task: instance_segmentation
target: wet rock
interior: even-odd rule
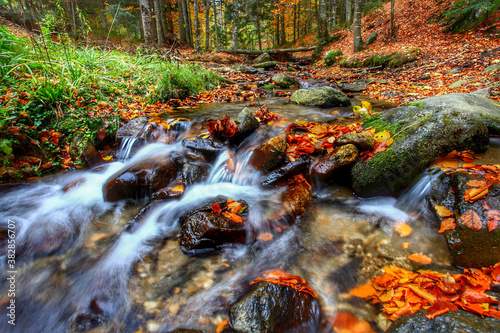
[[[269,54],[264,52],[252,61],[253,64],[259,64],[271,61],[271,58]]]
[[[251,333],[262,333],[301,332],[305,333],[316,332],[319,326],[321,314],[318,301],[314,297],[307,293],[298,291],[292,288],[283,285],[275,284],[266,281],[262,281],[257,284],[253,291],[231,306],[229,310],[229,322],[231,327],[239,331]]]
[[[173,162],[168,155],[163,157],[148,159],[140,162],[116,173],[108,178],[103,187],[103,196],[105,201],[114,202],[125,199],[139,200],[148,197],[153,193],[167,186],[176,181],[179,171],[177,167]]]
[[[195,151],[200,153],[208,159],[210,160],[214,158],[225,148],[224,144],[218,141],[211,137],[205,138],[197,137],[193,139],[189,138],[183,140],[182,143],[185,148],[191,149]]]
[[[238,131],[236,134],[239,140],[241,140],[245,138],[256,130],[259,126],[259,122],[254,116],[252,111],[248,108],[244,108],[238,115],[236,121],[235,121],[238,126]]]
[[[106,307],[109,307],[109,305],[104,303],[99,299],[95,298],[91,302],[87,311],[84,312],[77,315],[74,322],[74,329],[79,332],[87,331],[95,328],[107,322],[110,318],[109,314],[105,310]]]
[[[221,195],[214,198],[207,200],[201,204],[201,206],[179,217],[179,222],[182,226],[186,220],[191,216],[199,212],[212,212],[212,205],[215,204],[219,205],[221,208],[227,202],[228,198]]]
[[[358,161],[351,171],[354,192],[359,196],[396,195],[407,186],[438,157],[447,154],[453,150],[472,150],[480,153],[487,148],[489,140],[488,129],[492,135],[500,130],[500,107],[484,97],[472,94],[452,94],[433,97],[382,112],[364,120],[364,128],[374,127],[377,132],[388,129],[394,137],[394,143],[385,151],[377,153],[368,161]]]
[[[204,331],[200,330],[185,329],[181,328],[178,328],[171,331],[168,331],[168,333],[205,333]]]
[[[182,226],[180,240],[180,245],[183,252],[195,255],[212,253],[226,244],[245,244],[248,240],[248,233],[244,223],[234,221],[218,213],[208,212],[197,212],[186,219]]]
[[[296,182],[289,185],[287,189],[283,192],[282,197],[282,204],[281,211],[279,215],[286,218],[291,218],[293,223],[295,218],[304,214],[310,206],[312,202],[312,195],[310,187],[304,182]]]
[[[342,83],[338,83],[339,86],[342,91],[351,92],[360,92],[366,90],[367,88],[366,86],[358,84]]]
[[[500,71],[500,63],[496,63],[498,64],[494,64],[487,67],[483,70],[483,73],[495,73]]]
[[[263,176],[262,186],[273,186],[285,181],[291,177],[300,173],[307,169],[311,160],[308,155],[303,155],[299,157],[299,158],[292,162],[290,162],[279,168],[270,172]]]
[[[341,136],[337,139],[336,144],[340,146],[342,145],[353,144],[357,146],[361,150],[372,150],[375,145],[375,141],[374,136],[366,132],[357,133],[351,132],[345,134]]]
[[[314,164],[312,169],[311,174],[316,176],[321,179],[326,179],[332,176],[334,172],[344,167],[352,164],[358,159],[359,155],[359,149],[355,145],[351,144],[347,144],[337,148],[330,153],[318,159],[318,161]]]
[[[67,192],[80,185],[86,182],[86,178],[82,177],[77,177],[79,178],[74,179],[66,184],[63,188],[63,192]]]
[[[492,210],[500,210],[500,199],[496,194],[500,192],[500,184],[495,184],[490,187],[489,192],[484,199],[480,199],[471,203],[465,200],[463,196],[468,189],[473,188],[465,184],[471,180],[484,180],[483,176],[473,175],[463,172],[455,172],[455,173],[443,175],[432,183],[432,190],[430,198],[432,210],[436,204],[445,207],[452,212],[456,222],[456,228],[443,233],[446,239],[453,261],[457,266],[464,267],[474,267],[478,268],[493,265],[500,261],[500,241],[500,228],[498,227],[490,232],[487,225],[489,218],[485,215],[486,211],[482,205],[485,201],[489,204]],[[460,217],[467,211],[471,210],[475,211],[481,220],[482,226],[481,230],[473,230],[462,224]],[[443,219],[436,212],[436,217],[439,225]]]
[[[425,317],[426,311],[421,310],[409,316],[403,316],[391,325],[386,333],[428,333],[432,332],[461,333],[473,333],[496,332],[500,332],[500,320],[489,317],[482,318],[479,316],[462,310],[456,311],[450,311],[431,320]]]
[[[324,57],[324,62],[327,67],[330,67],[335,65],[343,55],[342,51],[340,50],[331,50],[327,52],[326,53]]]
[[[273,76],[272,79],[276,84],[277,85],[282,88],[289,88],[293,86],[298,86],[298,84],[296,80],[291,77],[286,75],[282,73],[278,73]]]
[[[351,103],[346,95],[340,91],[334,89],[330,87],[320,87],[322,88],[306,89],[299,89],[293,93],[290,99],[291,102],[304,105],[323,107],[350,106]]]
[[[147,118],[144,116],[140,116],[142,117],[135,118],[130,120],[123,126],[118,129],[117,133],[117,137],[118,139],[122,139],[126,137],[131,137],[137,134],[140,130],[144,129],[144,128],[148,122]]]
[[[256,68],[261,68],[265,70],[268,70],[277,67],[278,63],[274,61],[267,61],[269,62],[264,62],[252,65]]]
[[[209,171],[209,167],[206,163],[200,162],[191,162],[183,165],[182,171],[182,177],[184,185],[191,185],[205,181],[207,179]]]
[[[369,35],[365,42],[366,47],[367,46],[373,43],[377,40],[378,36],[378,34],[377,33],[373,33]]]
[[[267,141],[258,148],[254,149],[254,150],[249,162],[252,165],[257,169],[264,169],[269,171],[279,165],[284,158],[287,146],[287,137],[286,132],[280,135],[272,138]]]

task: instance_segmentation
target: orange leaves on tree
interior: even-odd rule
[[[463,213],[460,217],[460,222],[465,226],[475,231],[482,229],[482,223],[481,219],[477,213],[473,210],[471,209]]]
[[[235,135],[238,130],[236,123],[232,120],[231,120],[227,114],[225,117],[216,121],[210,121],[208,124],[208,129],[211,136],[220,140],[225,141],[229,139]]]
[[[262,276],[253,281],[251,284],[254,284],[261,281],[266,281],[275,284],[279,284],[284,285],[297,290],[298,291],[307,293],[316,298],[318,297],[309,285],[306,280],[298,276],[294,276],[288,273],[281,269],[264,272]]]
[[[420,271],[416,273],[392,266],[384,267],[385,274],[376,277],[364,285],[353,289],[349,293],[354,296],[372,300],[373,304],[382,303],[382,310],[390,320],[395,320],[403,315],[411,314],[424,307],[428,312],[425,317],[431,319],[449,311],[456,311],[460,308],[467,311],[497,318],[500,313],[498,309],[498,300],[489,296],[484,292],[500,280],[500,262],[496,265],[488,268],[464,270],[463,274],[443,274],[431,271]]]
[[[455,219],[453,218],[447,218],[443,220],[441,224],[440,229],[438,232],[439,233],[443,233],[443,232],[455,229],[456,227]]]
[[[432,259],[426,255],[416,253],[408,256],[408,257],[410,260],[424,264],[428,264],[432,262]]]

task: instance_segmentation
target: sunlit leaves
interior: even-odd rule
[[[471,229],[476,231],[481,229],[482,228],[482,224],[481,219],[477,213],[474,210],[470,209],[462,214],[460,217],[460,222],[465,226]]]
[[[408,256],[408,257],[410,260],[424,264],[428,264],[432,262],[432,259],[426,255],[422,254],[415,253]]]

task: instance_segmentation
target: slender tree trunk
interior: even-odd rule
[[[233,0],[233,18],[232,37],[232,48],[234,49],[238,49],[238,27],[239,9],[239,5],[238,0]]]
[[[276,20],[275,37],[275,46],[279,46],[280,44],[280,16],[277,12],[276,16]]]
[[[210,12],[210,0],[205,0],[205,45],[205,50],[207,50],[207,52],[210,48],[210,31],[209,26],[210,20],[209,22]]]
[[[319,12],[319,16],[318,27],[320,31],[320,38],[325,42],[327,42],[329,38],[328,33],[327,11],[326,1],[327,0],[320,0]]]
[[[213,5],[214,21],[214,25],[216,40],[216,50],[217,52],[220,48],[219,39],[218,27],[216,26],[218,25],[217,18],[217,9],[216,0],[213,0]]]
[[[281,37],[281,43],[279,44],[285,44],[286,42],[286,36],[285,23],[284,6],[281,10],[281,21],[280,19],[281,27],[280,31]]]
[[[390,23],[390,34],[389,34],[391,38],[394,38],[395,36],[394,17],[395,13],[395,0],[391,0],[391,6]]]
[[[186,28],[184,19],[183,0],[178,0],[178,11],[179,31],[179,39],[184,43],[188,44]]]
[[[293,43],[295,43],[296,39],[296,30],[297,24],[296,26],[297,10],[297,6],[298,5],[294,4],[293,9],[294,9],[293,12]]]
[[[360,0],[353,0],[354,2],[354,12],[353,33],[353,42],[354,52],[358,52],[362,50],[363,48],[363,43],[361,33],[361,11]]]
[[[172,5],[171,0],[167,0],[165,9],[166,9],[166,33],[169,35],[173,35],[174,33],[173,17],[172,12]]]
[[[186,28],[186,36],[188,40],[188,44],[191,48],[193,45],[193,36],[191,19],[190,12],[189,4],[187,0],[183,0],[184,15],[184,19]]]
[[[345,3],[345,14],[346,14],[345,18],[346,26],[349,27],[350,27],[352,18],[352,0],[346,0]]]
[[[330,31],[332,34],[335,33],[336,26],[337,10],[337,0],[332,0],[332,11],[331,22],[331,26]]]
[[[194,0],[194,20],[195,30],[196,52],[198,53],[202,52],[201,51],[200,33],[199,24],[198,9],[198,5],[197,0]]]
[[[142,22],[144,34],[145,44],[150,45],[153,43],[153,34],[152,30],[151,13],[150,5],[148,0],[139,0],[140,3]]]
[[[301,8],[300,5],[300,0],[298,0],[297,5],[297,39],[300,38],[301,34],[300,33],[300,26],[301,28],[300,19]]]
[[[256,19],[258,38],[259,50],[262,50],[261,31],[260,24],[260,13],[259,4],[259,0],[256,0]]]
[[[162,15],[162,11],[161,9],[162,5],[161,0],[154,0],[155,17],[156,21],[157,38],[158,42],[160,45],[165,43],[165,38],[164,27],[161,20]]]

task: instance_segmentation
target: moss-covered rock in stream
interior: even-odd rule
[[[254,68],[261,68],[265,70],[268,70],[277,67],[278,63],[279,62],[273,61],[269,61],[265,62],[256,64],[253,65]]]
[[[293,103],[304,105],[322,107],[350,106],[351,103],[348,97],[342,92],[331,87],[320,87],[322,88],[306,89],[300,89],[294,92],[289,100]]]
[[[487,202],[492,210],[500,210],[500,198],[497,197],[497,193],[500,192],[500,184],[494,184],[489,188],[489,192],[484,199],[477,200],[471,203],[464,199],[465,192],[472,187],[466,184],[471,180],[484,180],[483,176],[470,174],[465,172],[455,172],[450,174],[445,174],[432,182],[432,191],[430,197],[431,206],[433,210],[435,205],[443,206],[453,213],[456,223],[456,227],[443,233],[446,239],[453,260],[456,265],[462,267],[484,267],[493,265],[500,261],[500,227],[489,232],[487,223],[490,218],[486,216],[487,211],[484,207],[482,203]],[[482,226],[481,230],[473,230],[463,224],[460,216],[469,210],[473,210],[481,220]],[[443,219],[436,212],[436,217],[439,225]]]
[[[384,129],[389,131],[395,142],[385,151],[377,153],[370,160],[358,161],[351,172],[354,191],[361,196],[390,195],[396,195],[408,185],[439,156],[447,154],[453,150],[472,150],[478,152],[485,151],[489,144],[488,130],[493,134],[498,132],[500,112],[500,107],[493,102],[481,96],[469,94],[451,94],[424,99],[412,105],[406,105],[382,112],[366,119],[363,128],[375,127],[376,133]]]
[[[352,58],[339,62],[340,67],[350,68],[371,67],[393,68],[397,68],[414,61],[418,59],[417,55],[413,53],[401,53],[395,52],[390,54],[379,54],[373,55],[365,59]]]
[[[298,82],[294,79],[293,78],[282,73],[278,73],[273,76],[272,79],[279,87],[284,88],[289,88],[293,86],[298,86]]]
[[[391,325],[386,332],[389,333],[475,333],[500,332],[500,320],[488,317],[482,318],[479,316],[462,310],[456,311],[450,311],[431,320],[424,316],[426,312],[421,310],[410,316],[403,316]]]
[[[229,312],[229,322],[232,328],[242,332],[255,333],[271,332],[275,333],[294,332],[316,332],[319,327],[321,315],[319,303],[312,295],[281,284],[275,284],[265,281],[261,281],[255,285],[252,291],[230,307]]]

